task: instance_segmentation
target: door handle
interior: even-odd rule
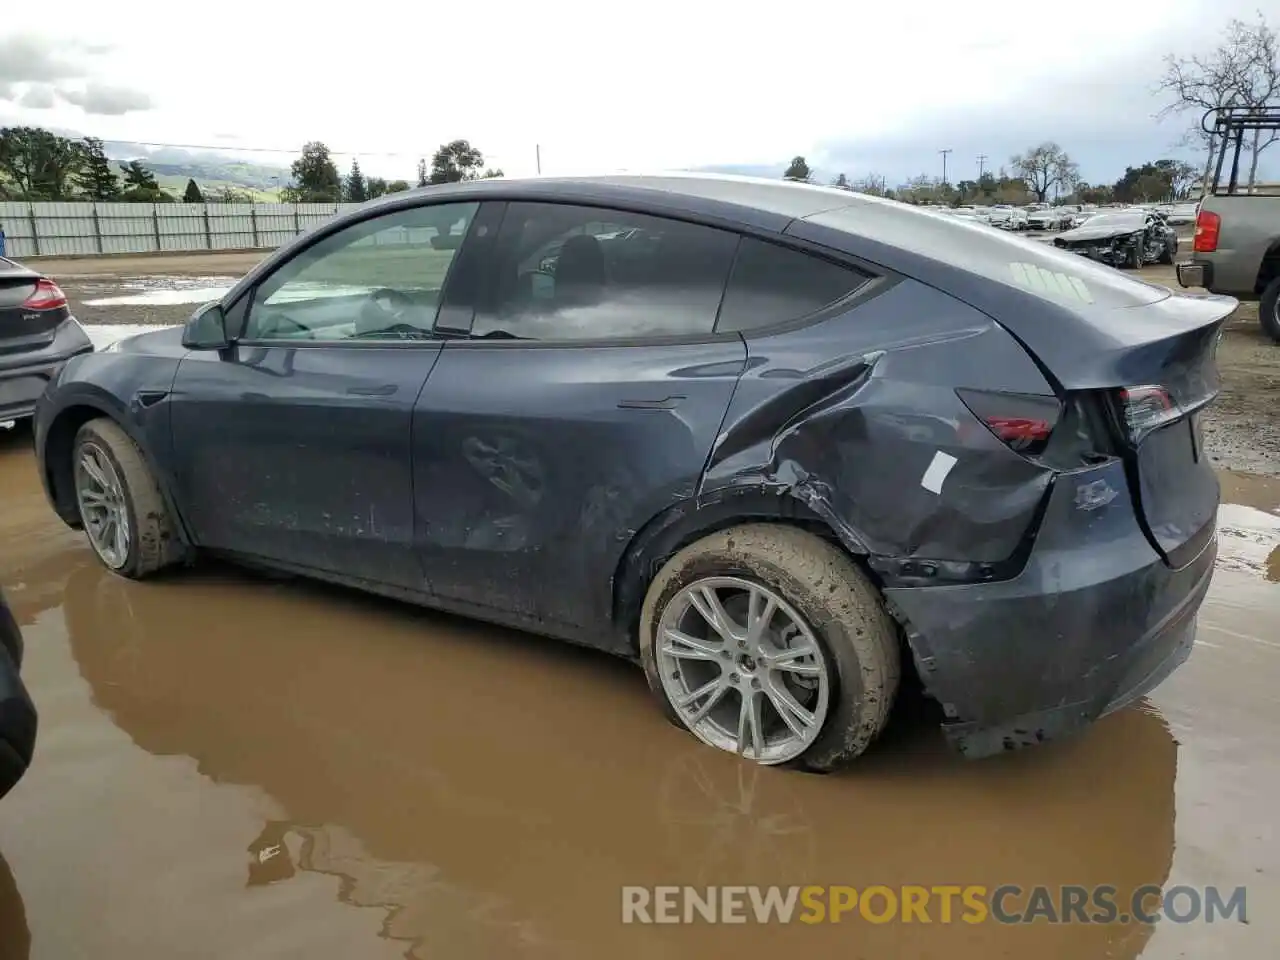
[[[617,404],[617,408],[626,409],[669,410],[676,408],[687,397],[681,396],[669,396],[661,400],[645,399],[628,399],[620,400]]]
[[[361,396],[389,396],[394,395],[397,391],[396,385],[392,384],[364,387],[348,387],[345,392],[350,395]]]

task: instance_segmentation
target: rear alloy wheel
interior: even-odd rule
[[[681,550],[662,569],[651,584],[641,613],[640,653],[649,683],[669,718],[707,744],[762,764],[796,763],[822,773],[840,767],[862,753],[882,730],[898,687],[900,658],[897,630],[873,586],[842,551],[806,531],[781,525],[756,523],[716,533]]]
[[[164,499],[138,448],[124,430],[113,421],[104,418],[88,422],[79,429],[74,442],[72,472],[78,509],[87,539],[101,562],[112,571],[133,579],[142,579],[170,565],[180,557],[182,552],[174,536],[174,526]]]

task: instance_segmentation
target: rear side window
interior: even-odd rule
[[[747,331],[788,322],[808,316],[845,297],[865,284],[870,279],[866,275],[801,252],[750,238],[744,238],[738,251],[715,332]]]
[[[738,243],[737,234],[704,226],[618,210],[562,204],[513,202],[509,206],[498,235],[494,285],[477,309],[471,332],[473,338],[516,338],[543,341],[601,341],[712,334]]]

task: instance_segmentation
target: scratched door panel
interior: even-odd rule
[[[192,352],[181,365],[172,402],[179,493],[198,542],[203,546],[242,553],[369,581],[416,589],[422,586],[421,570],[413,550],[412,474],[409,440],[414,401],[440,353],[440,343],[422,342],[392,347],[332,345],[240,347],[233,358],[221,359],[214,353]]]
[[[735,337],[712,342],[639,346],[450,342],[423,391],[415,413],[413,435],[418,536],[424,568],[433,591],[456,604],[498,611],[536,627],[543,621],[569,628],[592,628],[607,621],[612,573],[632,535],[661,509],[693,493],[745,361],[743,341]]]

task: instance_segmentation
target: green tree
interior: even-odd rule
[[[305,144],[299,157],[291,166],[293,184],[283,192],[289,195],[290,202],[336,202],[342,197],[342,181],[328,148],[323,142],[313,141]]]
[[[135,159],[119,165],[123,175],[126,193],[133,190],[154,191],[159,189],[159,185],[153,173],[143,165],[140,160]]]
[[[189,179],[184,192],[183,201],[187,203],[204,203],[204,198],[199,188],[194,179]]]
[[[480,179],[501,178],[505,177],[503,170],[499,168],[487,168],[481,176]]]
[[[1059,186],[1065,193],[1073,189],[1078,176],[1077,166],[1057,143],[1047,141],[1029,149],[1024,153],[1011,157],[1010,166],[1026,188],[1035,194],[1037,201],[1044,203],[1051,189]]]
[[[394,180],[387,184],[386,193],[392,193],[403,192],[409,190],[410,186],[408,182],[404,180]]]
[[[175,202],[175,198],[160,187],[153,173],[139,160],[135,159],[119,165],[123,173],[124,189],[120,199],[130,202]]]
[[[364,202],[369,198],[366,181],[361,171],[357,160],[353,158],[350,170],[344,185],[343,195],[346,202],[359,203]]]
[[[12,186],[10,191],[22,199],[37,200],[58,200],[70,196],[70,183],[84,163],[83,151],[80,144],[37,127],[0,127],[0,180],[7,180]]]
[[[442,145],[433,156],[427,181],[431,184],[437,184],[478,179],[483,165],[483,154],[466,140],[460,139]]]
[[[367,195],[369,199],[373,199],[382,196],[388,192],[388,183],[384,178],[378,177],[367,177],[366,184]]]
[[[813,173],[803,156],[795,156],[789,165],[783,175],[784,179],[803,181],[807,182],[812,179]]]
[[[425,159],[419,159],[417,167],[417,179],[416,183],[418,187],[426,187],[429,183],[429,168]]]
[[[111,201],[119,199],[121,192],[120,182],[105,152],[103,141],[96,138],[86,137],[80,142],[81,166],[74,176],[75,184],[85,197],[94,201]]]

